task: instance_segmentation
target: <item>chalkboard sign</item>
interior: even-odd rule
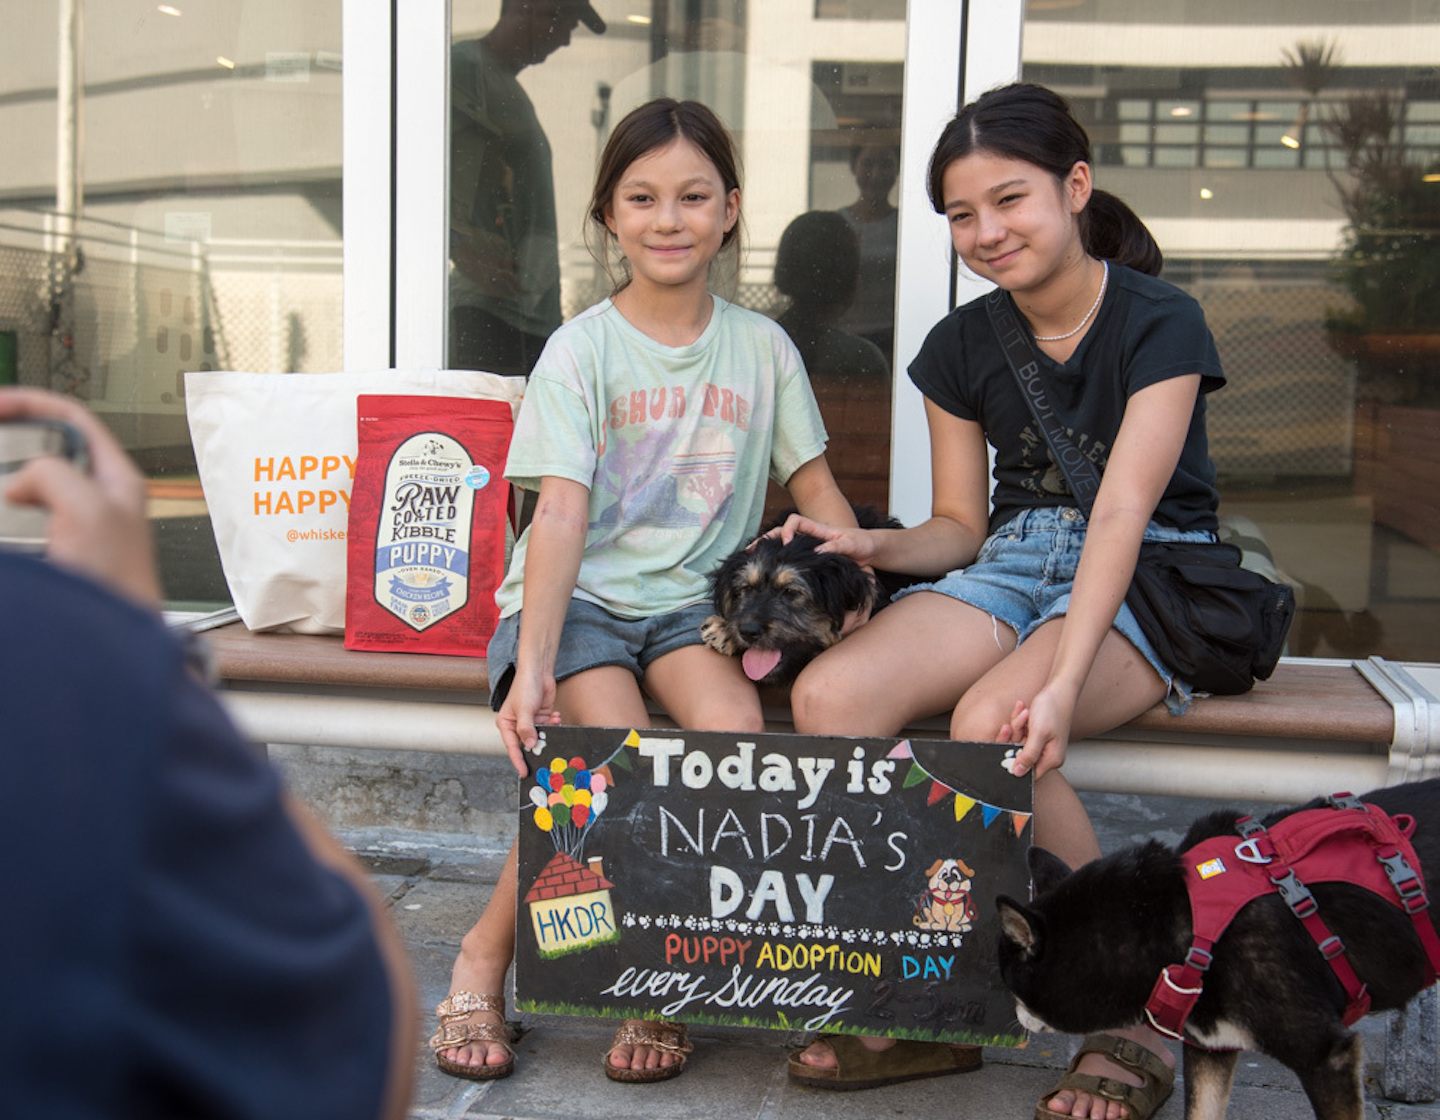
[[[522,781],[516,951],[516,1006],[523,1011],[809,1030],[1005,1045],[1021,1041],[1014,1005],[997,976],[994,897],[1027,895],[1026,849],[1031,841],[1032,781],[1011,776],[1002,764],[1009,748],[996,744],[567,727],[546,728],[532,778]]]

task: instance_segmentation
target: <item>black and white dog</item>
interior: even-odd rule
[[[809,661],[839,640],[848,612],[872,613],[886,605],[897,589],[928,579],[877,571],[873,576],[848,556],[815,552],[821,540],[801,533],[785,544],[777,537],[762,536],[751,549],[737,549],[710,577],[715,612],[701,628],[705,643],[727,656],[741,655],[745,672],[752,680],[769,685],[789,684]],[[903,528],[900,522],[869,507],[856,507],[855,513],[861,528]],[[784,523],[789,512],[778,515],[764,531]]]
[[[1234,813],[1219,812],[1199,820],[1175,850],[1154,841],[1114,853],[1074,871],[1038,847],[1029,853],[1036,899],[1027,905],[1002,896],[997,900],[1002,932],[999,949],[1002,979],[1015,996],[1024,1026],[1080,1034],[1139,1025],[1162,969],[1187,958],[1194,926],[1186,879],[1191,848],[1226,834],[1243,848]],[[1309,932],[1274,889],[1241,908],[1214,946],[1200,995],[1185,1021],[1185,1102],[1187,1120],[1223,1119],[1239,1048],[1265,1052],[1296,1072],[1319,1120],[1359,1120],[1363,1115],[1360,1039],[1343,1025],[1347,994]],[[1418,926],[1400,906],[1350,882],[1307,883],[1325,926],[1343,942],[1345,956],[1368,991],[1372,1012],[1402,1007],[1427,984],[1427,959]],[[1434,901],[1440,879],[1440,779],[1379,790],[1362,798],[1392,816],[1407,815],[1416,821],[1412,842],[1428,896]],[[1269,828],[1293,813],[1323,805],[1317,802],[1272,814],[1261,822]]]

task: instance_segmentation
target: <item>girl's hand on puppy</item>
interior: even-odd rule
[[[876,551],[874,540],[869,531],[854,527],[839,527],[814,521],[796,512],[790,515],[782,525],[763,535],[772,537],[777,536],[787,545],[798,533],[808,535],[823,541],[815,550],[819,554],[831,553],[850,557],[868,570],[873,570],[872,562]]]

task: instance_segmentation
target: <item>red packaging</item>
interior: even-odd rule
[[[502,477],[513,429],[512,406],[506,401],[424,396],[360,395],[357,399],[358,451],[348,519],[345,648],[358,650],[454,654],[483,657],[498,618],[494,595],[503,575],[506,519],[512,489]]]

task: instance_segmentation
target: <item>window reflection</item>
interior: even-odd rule
[[[744,258],[733,273],[711,275],[717,293],[780,320],[803,352],[830,435],[829,459],[844,491],[856,502],[887,506],[898,158],[905,5],[895,0],[785,0],[784,6],[731,0],[593,0],[593,6],[549,0],[452,0],[450,355],[452,363],[511,373],[527,373],[550,330],[611,293],[613,280],[589,253],[582,236],[596,156],[615,124],[631,109],[659,95],[700,100],[714,109],[736,137],[744,168]],[[529,59],[498,79],[488,79],[495,29],[532,24]],[[826,58],[817,58],[805,24],[832,19],[864,21],[863,26],[826,28]],[[835,58],[835,44],[853,42],[855,59]]]
[[[39,385],[81,398],[106,421],[146,472],[166,594],[174,602],[217,605],[229,599],[195,468],[185,416],[184,373],[193,370],[320,371],[341,369],[341,0],[252,0],[241,6],[74,1],[84,31],[64,36],[55,4],[15,4],[7,11],[5,67],[0,72],[0,130],[9,140],[0,178],[0,382]],[[62,55],[79,75],[72,89],[60,83]]]
[[[1166,276],[1203,302],[1230,384],[1208,401],[1212,451],[1220,472],[1222,525],[1256,556],[1267,555],[1297,588],[1301,609],[1291,636],[1291,654],[1440,660],[1440,507],[1411,484],[1440,458],[1440,245],[1440,152],[1432,123],[1440,118],[1440,93],[1431,66],[1417,64],[1412,44],[1435,39],[1434,10],[1407,0],[1377,0],[1362,7],[1319,0],[1306,11],[1314,29],[1257,50],[1256,36],[1294,23],[1292,6],[1265,0],[1240,13],[1197,7],[1173,18],[1138,1],[1106,5],[1106,59],[1078,55],[1092,5],[1032,8],[1027,16],[1025,76],[1065,92],[1097,142],[1097,182],[1126,198],[1149,224],[1166,254]]]

